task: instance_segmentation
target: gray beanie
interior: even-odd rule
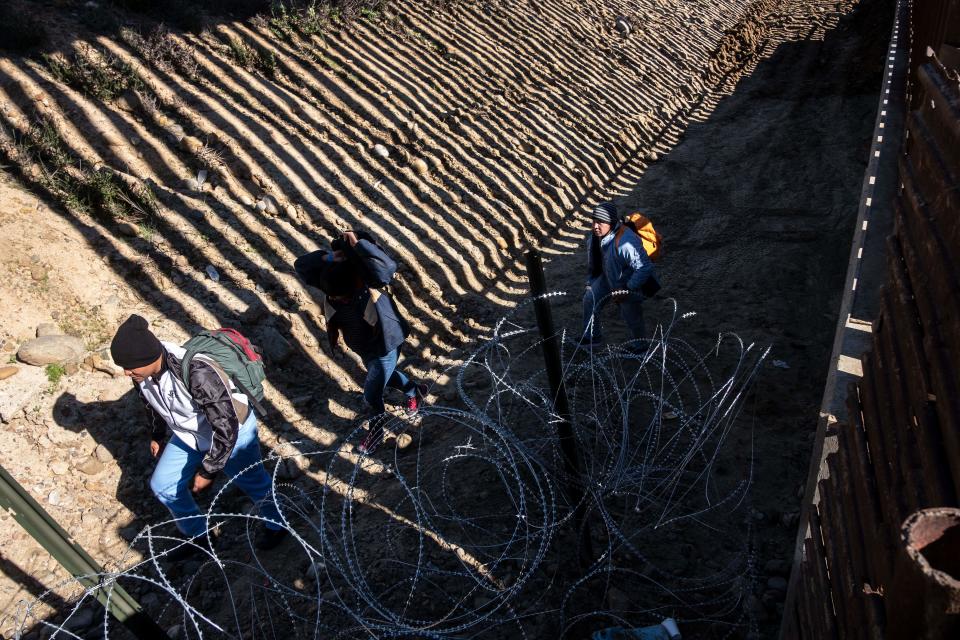
[[[593,220],[608,223],[612,225],[616,224],[619,220],[619,215],[615,204],[610,201],[598,203],[589,216]]]

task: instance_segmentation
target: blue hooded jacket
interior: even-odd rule
[[[629,227],[620,222],[605,236],[599,240],[599,244],[602,258],[603,274],[606,278],[611,290],[626,289],[632,292],[640,293],[649,279],[658,280],[654,265],[643,246],[641,238]],[[593,264],[594,238],[592,233],[587,236],[587,261],[588,275]]]

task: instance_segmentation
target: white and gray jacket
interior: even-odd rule
[[[199,472],[203,477],[212,478],[223,469],[236,443],[240,424],[246,421],[251,410],[246,396],[237,390],[233,383],[211,359],[201,354],[195,355],[190,366],[190,389],[183,383],[181,360],[186,351],[175,343],[160,342],[164,349],[163,367],[158,375],[135,385],[146,408],[151,423],[152,439],[161,442],[166,440],[168,428],[189,448],[206,453]]]

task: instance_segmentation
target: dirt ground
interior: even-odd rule
[[[343,500],[323,487],[345,483],[364,489],[363,504],[395,505],[359,525],[356,540],[382,539],[401,558],[422,543],[396,515],[410,516],[395,477],[422,466],[432,486],[446,486],[445,466],[452,450],[482,436],[457,412],[432,417],[458,429],[438,430],[426,422],[412,452],[356,465],[358,363],[333,361],[318,350],[323,334],[319,310],[292,272],[292,260],[345,227],[364,226],[377,234],[402,265],[394,292],[414,326],[406,366],[433,385],[433,404],[463,410],[450,369],[489,336],[494,323],[527,295],[522,253],[529,244],[542,248],[550,289],[570,292],[554,309],[560,326],[579,327],[586,208],[602,198],[649,213],[668,242],[659,299],[646,302],[648,327],[668,321],[673,297],[681,310],[699,313],[684,324],[684,338],[705,351],[719,332],[730,331],[773,350],[729,442],[737,446],[727,462],[737,476],[749,466],[754,484],[741,514],[749,517],[749,580],[737,584],[729,613],[702,621],[682,607],[644,609],[628,581],[604,587],[603,608],[633,612],[625,622],[639,625],[671,612],[687,625],[684,637],[773,637],[777,631],[788,558],[833,334],[892,10],[890,0],[851,2],[550,2],[463,2],[440,8],[418,3],[389,3],[380,11],[313,36],[284,39],[264,20],[215,20],[201,33],[175,31],[146,42],[130,33],[153,34],[153,19],[120,11],[109,14],[135,31],[109,29],[81,2],[17,2],[49,17],[50,51],[75,51],[82,40],[128,64],[143,81],[138,91],[105,101],[55,78],[37,55],[0,57],[0,101],[6,176],[0,188],[0,339],[7,358],[45,321],[79,337],[96,354],[128,312],[142,313],[164,339],[181,341],[200,326],[239,326],[267,347],[270,369],[268,397],[276,413],[261,426],[261,442],[270,450],[318,453],[283,470],[283,480],[339,515]],[[23,411],[0,430],[0,462],[98,560],[111,567],[142,526],[166,518],[146,487],[151,468],[140,409],[127,381],[88,367],[35,389]],[[147,185],[158,198],[158,213],[123,223],[64,208],[65,196],[42,177],[49,167],[16,143],[45,123],[60,134],[71,172],[108,167],[122,184]],[[586,637],[584,626],[556,626],[557,610],[574,579],[542,535],[530,532],[503,545],[544,568],[508,594],[541,614],[520,623],[471,629],[472,637]],[[38,596],[68,576],[5,513],[0,518],[0,633],[12,638],[18,601]],[[478,521],[514,499],[492,489],[470,499]],[[316,569],[300,557],[275,571],[292,584]],[[500,601],[469,588],[471,616]],[[38,615],[64,609],[71,590],[60,587]],[[153,615],[168,610],[146,587],[134,590]],[[332,610],[326,633],[356,624],[343,610]],[[405,567],[375,565],[385,584],[404,579]],[[652,539],[644,553],[669,556],[677,541]],[[245,558],[241,532],[233,532],[231,558]],[[614,29],[619,14],[634,26],[626,38]],[[460,477],[495,480],[467,464]],[[710,543],[697,533],[690,545],[707,555]],[[216,592],[208,589],[197,601],[216,609]],[[340,535],[316,528],[318,546]],[[518,473],[517,484],[535,495],[529,476]],[[518,561],[505,570],[523,577],[528,565]],[[226,510],[242,509],[242,499],[227,496]],[[484,387],[468,376],[471,398]],[[550,545],[572,545],[563,532]]]

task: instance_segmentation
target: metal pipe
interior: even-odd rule
[[[560,419],[557,425],[558,435],[565,469],[568,475],[564,488],[569,501],[575,506],[573,518],[580,540],[581,560],[592,561],[593,555],[589,529],[586,525],[584,516],[585,508],[583,491],[579,483],[581,475],[581,466],[570,420],[569,402],[563,378],[559,336],[556,334],[549,302],[544,296],[547,292],[545,276],[539,251],[531,249],[525,254],[528,277],[530,283],[539,332],[542,338],[542,346],[548,379],[554,404],[554,410]]]
[[[4,468],[0,465],[0,508],[11,514],[17,522],[69,572],[86,588],[94,590],[95,597],[110,613],[115,619],[126,627],[138,638],[144,640],[169,640],[167,634],[144,612],[136,601],[120,586],[112,581],[104,583],[100,577],[103,573],[102,567],[77,544],[72,538],[29,494]]]

